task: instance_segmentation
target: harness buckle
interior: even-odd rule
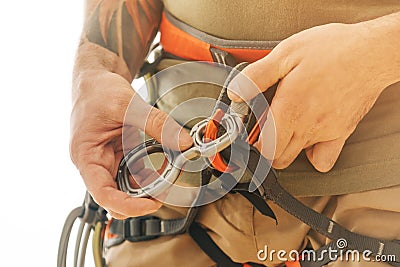
[[[136,242],[155,239],[155,238],[159,237],[162,231],[161,221],[158,217],[152,216],[142,216],[140,217],[136,217],[127,219],[123,221],[123,235],[124,239],[132,242]]]

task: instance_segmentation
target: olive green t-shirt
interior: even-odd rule
[[[226,39],[257,40],[282,40],[293,34],[308,28],[318,25],[337,22],[346,23],[354,23],[371,19],[398,11],[400,11],[400,1],[396,0],[283,0],[170,0],[164,0],[164,4],[167,10],[177,18],[195,28],[215,36]]]

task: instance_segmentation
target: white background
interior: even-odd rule
[[[47,0],[27,1],[2,1],[0,9],[0,104],[1,124],[0,139],[1,157],[0,161],[1,171],[1,186],[0,203],[1,207],[0,230],[0,266],[56,266],[56,260],[59,238],[65,218],[72,208],[81,205],[85,190],[84,184],[69,157],[69,118],[71,107],[70,93],[72,65],[82,26],[84,1],[53,1]]]

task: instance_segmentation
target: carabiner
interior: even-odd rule
[[[203,140],[204,131],[209,119],[206,119],[196,124],[192,129],[190,133],[193,139],[194,145],[189,149],[181,153],[166,149],[165,151],[161,144],[152,139],[145,142],[132,149],[121,161],[117,175],[116,180],[120,190],[133,197],[155,197],[164,192],[175,183],[187,162],[200,157],[209,158],[228,147],[239,135],[238,119],[235,115],[225,114],[221,124],[225,127],[226,131],[222,136],[206,144]],[[133,188],[129,182],[129,167],[142,158],[155,153],[163,153],[168,161],[167,165],[157,179],[147,185],[140,188]]]
[[[116,179],[119,189],[124,192],[133,197],[147,197],[151,196],[154,197],[159,195],[168,189],[172,185],[174,184],[179,176],[185,162],[199,156],[196,149],[190,149],[178,155],[171,150],[164,151],[164,149],[161,144],[152,139],[144,142],[133,149],[121,160]],[[165,156],[168,163],[158,178],[149,184],[140,188],[134,188],[130,185],[129,178],[130,172],[128,167],[144,157],[155,153],[164,153]]]

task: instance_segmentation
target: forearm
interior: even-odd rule
[[[400,12],[392,14],[369,21],[363,23],[365,27],[366,37],[367,42],[366,43],[369,47],[372,55],[364,55],[366,56],[377,57],[375,59],[377,66],[381,66],[381,77],[377,77],[387,86],[400,81]]]
[[[161,16],[162,4],[161,0],[134,1],[127,0],[87,0],[85,13],[86,19],[82,34],[80,46],[78,48],[74,70],[74,81],[83,73],[100,70],[105,70],[119,74],[129,81],[131,81],[141,66],[151,44],[157,31]]]

